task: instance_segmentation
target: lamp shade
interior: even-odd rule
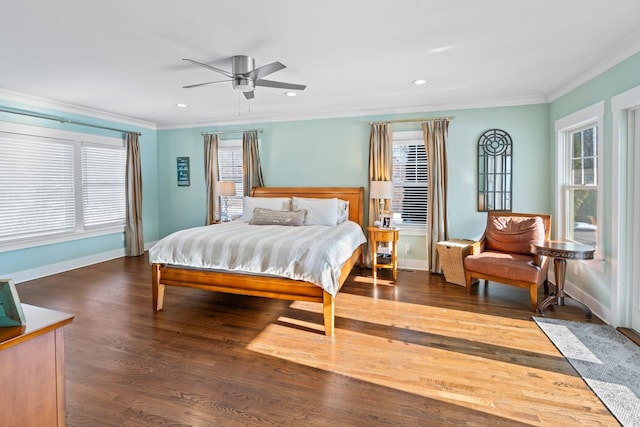
[[[370,198],[375,199],[393,199],[393,181],[371,181],[369,190]]]
[[[236,191],[235,182],[231,181],[218,181],[216,187],[217,192],[218,196],[234,196],[236,195]]]

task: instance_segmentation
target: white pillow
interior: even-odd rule
[[[243,199],[243,219],[245,222],[249,222],[253,215],[255,208],[260,208],[273,210],[290,211],[291,209],[291,198],[281,197],[253,197],[245,196]]]
[[[307,209],[307,215],[305,219],[305,225],[323,225],[334,226],[338,224],[338,216],[339,204],[337,198],[327,199],[292,197],[292,210],[296,210]]]

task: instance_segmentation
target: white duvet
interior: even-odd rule
[[[149,250],[150,262],[186,267],[203,269],[226,270],[254,274],[266,274],[314,283],[335,296],[339,288],[339,278],[342,266],[366,239],[359,225],[350,221],[344,222],[336,226],[304,226],[250,225],[240,219],[232,222],[194,228],[176,232],[162,239]]]

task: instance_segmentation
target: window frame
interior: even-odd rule
[[[424,136],[422,131],[392,131],[392,148],[397,145],[416,145],[420,144],[424,146]],[[426,225],[426,220],[424,226],[418,225],[411,225],[400,223],[397,226],[402,229],[403,235],[422,236],[426,236],[427,232]],[[397,205],[401,201],[392,200],[392,206]],[[428,168],[425,161],[425,171],[428,176]],[[394,218],[400,214],[394,211]],[[397,185],[394,181],[394,187]],[[393,158],[392,160],[392,166],[393,164]],[[392,174],[392,180],[393,178],[393,172]]]
[[[30,125],[8,122],[0,122],[0,132],[17,135],[22,138],[27,138],[31,137],[40,140],[66,140],[73,146],[74,180],[74,230],[58,233],[15,238],[0,243],[0,253],[46,245],[78,240],[94,237],[120,233],[124,233],[126,218],[121,223],[104,226],[84,227],[82,175],[82,157],[81,152],[83,145],[94,145],[126,149],[124,138],[111,137]]]
[[[603,227],[604,223],[603,210],[603,169],[604,163],[603,159],[604,119],[604,100],[556,120],[555,124],[556,144],[555,191],[556,195],[555,222],[556,235],[558,239],[570,240],[568,236],[569,213],[569,193],[579,186],[570,184],[571,163],[571,134],[590,127],[596,127],[596,145],[597,149],[596,176],[596,184],[592,186],[580,186],[587,188],[594,188],[597,192],[597,204],[596,213],[598,220],[596,231],[596,240],[594,260],[583,262],[600,271],[604,271],[603,262],[604,258],[603,245]]]
[[[234,218],[243,215],[243,184],[244,176],[242,175],[239,182],[234,179],[236,190],[236,196],[231,196],[227,197],[227,201],[230,217]],[[218,169],[220,173],[220,181],[225,181],[230,180],[222,174],[223,169],[220,163],[221,158],[220,153],[222,151],[239,151],[241,158],[240,166],[242,166],[243,156],[244,156],[242,143],[242,139],[228,139],[224,140],[220,140],[218,144]],[[237,208],[232,206],[239,204],[239,212]]]

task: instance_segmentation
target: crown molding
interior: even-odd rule
[[[270,123],[294,121],[317,120],[397,114],[425,113],[439,111],[445,111],[516,106],[543,104],[550,102],[546,96],[532,96],[513,99],[477,101],[472,103],[448,104],[429,104],[399,108],[391,107],[384,107],[372,109],[356,109],[339,111],[335,110],[324,110],[303,114],[272,116],[254,116],[250,118],[238,118],[185,123],[179,123],[157,126],[158,130],[190,129],[194,128],[220,126],[231,126],[261,123]]]
[[[604,57],[600,60],[592,64],[558,87],[550,92],[547,96],[550,103],[565,95],[606,71],[637,53],[640,52],[640,31],[622,42],[616,49],[612,49],[609,54]]]
[[[64,103],[34,96],[8,90],[0,89],[0,100],[13,102],[34,107],[49,109],[86,116],[96,119],[109,121],[153,130],[157,130],[157,125],[154,123],[89,108]]]

